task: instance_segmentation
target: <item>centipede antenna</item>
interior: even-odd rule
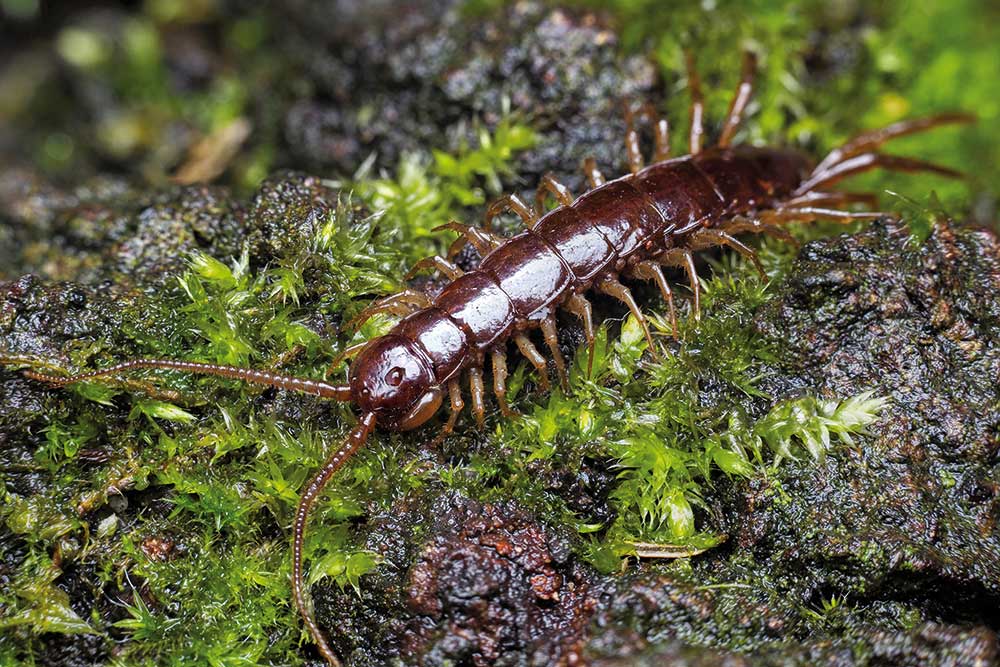
[[[369,438],[376,422],[374,413],[366,413],[361,418],[358,424],[345,439],[341,446],[332,454],[317,473],[304,488],[298,503],[293,528],[293,556],[292,585],[295,604],[320,653],[332,667],[339,667],[341,663],[327,642],[316,622],[311,609],[305,599],[302,569],[302,557],[305,533],[309,512],[331,478]]]
[[[339,401],[350,401],[350,388],[346,385],[334,385],[321,381],[266,371],[214,364],[163,359],[153,359],[141,358],[120,363],[104,369],[65,377],[31,371],[23,372],[26,377],[58,386],[63,386],[83,381],[116,375],[136,369],[152,369],[175,370],[194,374],[209,375],[239,380],[252,384],[270,386],[283,389],[297,391]]]
[[[974,114],[963,112],[947,112],[931,116],[901,121],[879,129],[867,131],[857,135],[829,153],[814,169],[813,174],[818,174],[841,162],[861,153],[870,152],[892,139],[929,130],[945,124],[967,124],[976,122],[977,118]]]

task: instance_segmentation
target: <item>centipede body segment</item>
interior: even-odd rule
[[[303,589],[302,550],[309,511],[329,480],[376,429],[411,430],[428,422],[447,400],[451,411],[438,437],[448,436],[464,406],[461,380],[468,376],[472,414],[482,424],[487,406],[484,366],[490,362],[492,391],[504,416],[512,415],[506,399],[507,347],[511,342],[536,369],[542,389],[549,387],[548,360],[528,335],[538,328],[562,386],[567,386],[566,363],[559,349],[556,313],[560,307],[579,317],[592,355],[596,327],[587,294],[593,290],[620,300],[632,313],[656,354],[645,316],[626,283],[631,280],[652,281],[663,295],[676,336],[674,292],[662,268],[679,268],[689,280],[694,316],[699,312],[699,284],[693,253],[714,246],[727,246],[761,268],[754,251],[735,236],[739,234],[766,234],[790,240],[785,224],[823,219],[846,221],[879,215],[843,208],[857,202],[876,204],[875,194],[838,191],[830,188],[847,177],[876,168],[931,172],[955,178],[959,173],[945,166],[879,152],[888,140],[943,125],[973,121],[969,114],[951,113],[902,122],[857,136],[816,163],[802,153],[788,149],[732,144],[751,97],[755,58],[746,53],[741,78],[716,144],[704,149],[703,97],[692,57],[688,57],[688,81],[692,96],[687,156],[669,157],[669,125],[648,105],[625,115],[628,174],[608,182],[590,158],[583,165],[591,190],[577,197],[552,174],[542,177],[533,206],[510,194],[489,206],[482,228],[451,222],[441,228],[459,233],[447,257],[434,256],[418,263],[413,269],[438,269],[451,282],[434,298],[413,289],[382,299],[360,313],[354,324],[381,312],[403,317],[390,332],[363,345],[351,366],[348,385],[337,385],[270,372],[190,362],[153,359],[132,360],[100,371],[65,377],[29,372],[29,377],[59,385],[118,374],[137,368],[159,368],[227,377],[353,403],[361,413],[360,421],[302,492],[293,527],[293,590],[295,602],[321,654],[333,666],[341,664],[313,618]],[[521,219],[526,230],[507,240],[492,232],[492,219],[509,210]],[[484,257],[477,269],[464,273],[449,259],[468,242]],[[652,164],[645,165],[636,122],[649,122],[655,142]],[[542,213],[549,196],[558,206]]]

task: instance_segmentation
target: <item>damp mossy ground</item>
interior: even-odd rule
[[[21,430],[3,455],[0,663],[50,664],[59,659],[59,635],[93,637],[94,661],[105,664],[301,664],[309,643],[290,604],[289,527],[299,489],[352,422],[348,408],[297,397],[279,397],[234,383],[157,373],[133,377],[131,384],[87,384],[65,392],[43,391],[10,374],[4,376],[6,434]],[[428,434],[378,435],[335,481],[315,514],[306,550],[312,584],[328,578],[351,591],[383,563],[355,541],[355,529],[367,515],[427,486],[449,488],[480,500],[511,500],[536,512],[540,521],[571,531],[578,554],[604,572],[621,567],[622,557],[653,545],[697,551],[721,540],[704,500],[718,479],[784,475],[775,457],[819,458],[827,448],[823,429],[848,436],[876,417],[881,404],[873,396],[804,397],[777,403],[758,383],[787,352],[749,326],[754,313],[772,298],[797,250],[764,241],[759,248],[770,282],[762,282],[751,265],[727,256],[706,261],[702,319],[695,323],[680,280],[677,342],[658,296],[648,294],[659,358],[653,360],[635,323],[611,306],[590,374],[585,351],[574,357],[571,392],[542,394],[522,363],[511,378],[515,421],[491,414],[482,433],[465,417],[440,461],[422,450]],[[163,276],[158,288],[121,306],[95,295],[93,307],[121,327],[74,343],[60,357],[67,368],[90,368],[131,356],[160,356],[273,368],[319,378],[343,347],[383,331],[390,322],[377,317],[353,335],[342,326],[375,296],[392,292],[415,259],[446,247],[447,236],[430,230],[452,218],[479,218],[485,201],[516,179],[519,157],[535,144],[537,119],[514,112],[495,120],[465,119],[481,129],[456,149],[432,144],[401,156],[394,171],[337,174],[340,197],[306,234],[277,234],[233,257],[189,256],[187,270]],[[619,1],[610,8],[625,51],[650,54],[660,68],[669,118],[680,129],[686,116],[681,48],[696,49],[713,117],[722,115],[736,77],[741,45],[763,52],[760,92],[743,136],[747,140],[796,143],[816,153],[859,129],[942,108],[972,109],[982,118],[975,131],[945,131],[901,141],[899,150],[975,171],[972,193],[995,192],[1000,152],[995,91],[967,81],[997,81],[998,48],[987,32],[989,8],[968,1],[920,11],[902,2],[844,17],[815,6],[724,3],[710,9],[661,11],[655,2]],[[160,31],[177,19],[156,13],[171,3],[152,3],[120,28],[120,41],[107,42],[84,27],[62,30],[53,41],[79,75],[109,87],[127,111],[98,124],[97,145],[85,146],[59,125],[38,127],[33,160],[62,179],[82,165],[109,164],[163,184],[170,127],[189,126],[210,137],[245,113],[255,86],[271,83],[285,60],[267,40],[266,17],[216,18],[240,68],[217,77],[197,95],[179,98],[159,64]],[[541,482],[554,472],[575,473],[589,460],[618,468],[607,511],[590,516]],[[928,195],[933,189],[953,212],[969,206],[969,186],[916,177],[874,177],[864,184],[908,193],[909,218],[926,236]],[[278,128],[264,125],[237,157],[226,178],[239,190],[251,192],[280,160]],[[14,366],[47,363],[19,347],[0,350]],[[820,224],[795,231],[804,242],[846,230]],[[817,613],[817,625],[837,615],[837,597],[829,597]],[[13,404],[22,391],[44,396],[19,411]],[[499,9],[479,6],[468,20]],[[249,261],[265,246],[268,261]]]

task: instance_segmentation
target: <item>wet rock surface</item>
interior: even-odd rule
[[[457,27],[465,20],[455,3],[302,3],[301,20],[292,25],[289,41],[297,49],[317,88],[313,95],[297,100],[285,116],[287,147],[296,161],[350,175],[373,150],[378,168],[394,169],[402,153],[430,145],[452,148],[475,135],[467,120],[474,117],[493,127],[506,112],[529,120],[541,136],[537,145],[518,159],[518,180],[532,188],[543,173],[553,170],[574,190],[583,184],[580,166],[584,158],[593,155],[608,173],[619,173],[624,165],[621,143],[624,129],[622,114],[624,101],[649,99],[655,85],[655,69],[643,58],[621,58],[615,34],[592,14],[547,8],[539,3],[514,3],[495,16],[487,15],[465,28]]]
[[[350,592],[332,597],[329,589],[318,597],[320,620],[328,620],[336,635],[356,648],[347,652],[358,665],[378,665],[394,660],[423,665],[572,664],[577,658],[575,640],[581,636],[597,604],[597,576],[573,557],[570,536],[543,525],[514,503],[485,504],[451,493],[438,495],[419,508],[402,505],[389,515],[373,522],[368,544],[392,564],[396,575],[365,595],[365,605],[350,604]],[[346,629],[337,610],[349,604],[353,609]]]
[[[0,278],[14,278],[29,271],[56,280],[70,280],[95,286],[108,280],[121,285],[147,286],[160,283],[163,276],[182,271],[190,254],[198,250],[222,257],[238,254],[246,234],[244,210],[226,188],[208,186],[180,187],[162,192],[145,191],[119,180],[96,180],[74,189],[61,189],[30,169],[13,169],[0,174],[0,220],[7,221],[3,228],[8,242],[4,249],[11,255],[0,271]]]
[[[954,595],[946,603],[958,621],[976,617],[977,608],[983,621],[995,624],[1000,580],[1000,539],[995,528],[1000,514],[1000,402],[1000,351],[996,345],[1000,313],[1000,252],[993,232],[940,225],[919,249],[910,247],[907,232],[897,221],[885,220],[854,236],[813,243],[804,248],[780,295],[759,315],[758,326],[767,334],[785,336],[796,371],[773,381],[776,394],[805,386],[840,396],[871,389],[893,400],[868,447],[844,454],[811,471],[797,470],[784,487],[811,500],[807,505],[782,507],[766,499],[766,488],[747,497],[758,518],[736,527],[737,544],[749,549],[782,543],[783,526],[804,522],[816,528],[805,536],[795,529],[794,559],[804,566],[835,561],[852,568],[841,568],[841,576],[863,575],[866,592],[883,588],[901,595],[936,597],[933,592],[951,589]]]

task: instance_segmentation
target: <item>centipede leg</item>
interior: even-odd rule
[[[592,307],[589,301],[584,297],[578,294],[574,294],[566,301],[565,306],[568,311],[580,318],[584,329],[584,334],[588,344],[588,378],[591,376],[595,352],[595,330],[593,320]]]
[[[654,136],[654,153],[653,158],[655,162],[665,161],[669,156],[669,125],[665,119],[660,118],[651,104],[645,103],[637,111],[633,111],[631,106],[626,106],[625,112],[626,132],[625,140],[627,159],[631,171],[634,175],[645,166],[641,151],[639,134],[635,125],[636,119],[643,118],[652,124]]]
[[[448,258],[454,257],[466,243],[471,243],[480,255],[484,256],[497,247],[503,242],[503,238],[491,232],[463,224],[456,221],[452,221],[434,228],[431,231],[451,230],[461,234],[450,246],[447,253]]]
[[[854,203],[863,203],[872,208],[878,207],[878,197],[876,193],[868,192],[831,191],[827,192],[819,191],[813,191],[791,199],[782,203],[782,208],[794,208],[806,206],[818,206],[840,205]]]
[[[446,437],[452,433],[457,422],[459,415],[464,407],[464,401],[461,394],[461,388],[457,380],[452,380],[448,382],[448,387],[450,406],[450,412],[446,423],[442,429],[432,442],[430,446],[438,446]]]
[[[726,246],[733,249],[746,259],[753,263],[763,281],[767,282],[768,278],[756,252],[726,232],[716,229],[702,229],[691,236],[689,248],[695,250],[716,246]]]
[[[693,314],[695,321],[700,321],[700,282],[698,277],[693,254],[689,249],[683,248],[675,248],[662,253],[654,259],[661,265],[682,267],[688,275],[693,298]]]
[[[388,296],[365,308],[347,323],[346,328],[355,330],[376,314],[385,312],[400,316],[404,316],[418,309],[428,307],[432,304],[430,298],[421,292],[411,289],[406,289],[396,294]]]
[[[550,172],[542,177],[537,190],[535,200],[535,211],[539,214],[545,211],[545,200],[550,193],[554,196],[561,206],[571,206],[574,200],[574,197],[569,189],[563,184]]]
[[[438,255],[426,257],[415,263],[404,277],[405,281],[413,278],[419,271],[429,268],[437,270],[451,280],[454,280],[461,276],[465,273],[452,262]]]
[[[800,196],[817,189],[828,187],[850,176],[881,168],[893,171],[912,172],[928,172],[947,177],[960,179],[966,177],[963,173],[945,166],[930,162],[903,156],[891,155],[871,152],[855,155],[836,163],[821,171],[817,171],[794,192],[793,196]]]
[[[650,118],[653,124],[654,138],[654,161],[659,162],[667,160],[670,156],[669,133],[669,122],[664,118],[659,118],[654,116]]]
[[[638,305],[628,287],[619,282],[614,276],[609,276],[604,278],[595,285],[596,289],[601,292],[617,299],[626,305],[642,328],[645,337],[647,341],[650,352],[654,359],[658,359],[658,355],[650,333],[647,320]]]
[[[753,80],[756,69],[756,55],[749,51],[744,51],[743,56],[741,80],[734,95],[718,141],[720,147],[728,147],[734,135],[741,123],[743,114],[751,97],[753,88]]]
[[[976,121],[976,116],[968,113],[950,112],[928,117],[906,120],[879,129],[866,131],[852,138],[842,146],[833,150],[822,160],[818,163],[813,173],[818,174],[847,159],[862,153],[873,151],[892,139],[932,129],[947,124],[972,123]]]
[[[668,309],[672,330],[673,337],[675,341],[679,339],[675,305],[671,288],[659,265],[647,260],[636,264],[631,270],[633,276],[639,279],[653,281],[659,288],[662,296],[668,305]]]
[[[634,115],[631,109],[627,106],[625,116],[626,125],[625,144],[627,161],[632,174],[638,173],[644,166],[644,159],[642,155],[639,139],[639,135],[634,125]]]
[[[774,224],[765,224],[758,218],[749,218],[741,216],[737,216],[722,223],[719,227],[720,230],[733,235],[742,233],[765,234],[797,247],[802,244],[787,230]]]
[[[602,173],[597,166],[596,160],[592,157],[589,157],[584,160],[583,165],[584,174],[587,178],[591,188],[597,188],[604,184],[606,180]]]
[[[516,412],[511,409],[508,404],[506,398],[507,391],[506,386],[506,380],[508,373],[506,361],[506,353],[499,347],[491,351],[493,383],[494,392],[502,414],[507,417],[515,416]]]
[[[759,214],[761,221],[773,224],[781,224],[789,222],[809,222],[817,220],[827,220],[848,224],[857,220],[870,219],[883,215],[883,213],[876,211],[856,212],[816,207],[798,207],[800,208],[780,209],[764,211]]]
[[[551,314],[540,321],[540,326],[546,343],[552,355],[562,389],[567,393],[569,389],[569,384],[565,361],[559,347],[558,332],[555,316]]]
[[[506,210],[510,210],[520,217],[523,223],[528,229],[532,228],[537,220],[537,215],[535,211],[515,194],[509,194],[501,197],[490,204],[487,209],[484,218],[484,228],[487,230],[493,230],[493,222],[495,218]]]
[[[692,155],[700,153],[702,146],[702,138],[704,134],[704,99],[701,87],[700,78],[697,71],[694,56],[690,50],[686,50],[684,55],[688,79],[688,85],[691,97],[690,112],[689,151]]]
[[[536,369],[539,375],[539,382],[543,391],[548,391],[550,386],[547,363],[544,357],[529,339],[522,332],[514,336],[514,342],[522,353]]]
[[[473,414],[480,429],[484,426],[485,420],[485,407],[484,403],[485,393],[482,368],[477,366],[469,367],[470,392]]]

